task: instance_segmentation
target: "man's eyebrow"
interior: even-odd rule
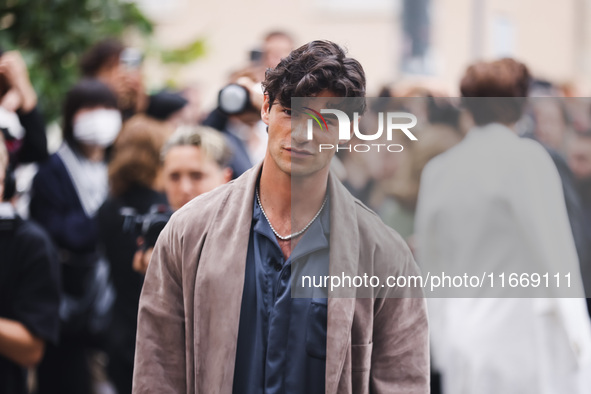
[[[338,99],[339,98],[334,98],[334,99],[327,101],[326,106],[324,106],[328,109],[338,109],[343,111],[346,107],[346,98],[342,98]]]
[[[304,107],[296,106],[292,107],[294,108],[287,108],[289,109],[293,112],[291,113],[295,112],[299,114],[304,114],[306,110],[305,109]]]

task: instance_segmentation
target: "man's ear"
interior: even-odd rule
[[[265,93],[263,103],[261,107],[261,118],[264,123],[268,125],[269,125],[269,115],[271,107],[270,105],[269,96]]]
[[[231,168],[229,167],[227,167],[223,169],[223,175],[224,183],[228,183],[232,178],[233,172]]]

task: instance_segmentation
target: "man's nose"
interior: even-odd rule
[[[308,136],[308,128],[306,120],[292,120],[292,129],[291,136],[292,142],[297,144],[301,144],[305,143],[309,141]]]
[[[193,186],[193,185],[189,177],[183,177],[181,180],[181,182],[180,187],[182,192],[186,194],[190,194],[192,190]]]

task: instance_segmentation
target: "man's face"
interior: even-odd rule
[[[275,68],[282,58],[287,57],[293,49],[293,44],[289,38],[282,36],[276,36],[269,39],[264,43],[263,52],[263,63],[266,68]]]
[[[290,108],[285,108],[277,101],[269,108],[268,96],[265,97],[261,113],[262,119],[268,126],[268,139],[267,152],[265,160],[270,161],[281,171],[293,177],[306,177],[328,168],[335,151],[334,149],[324,149],[320,153],[319,144],[330,144],[335,146],[339,143],[338,136],[338,124],[337,119],[326,115],[326,120],[328,124],[328,130],[322,130],[314,128],[313,139],[308,141],[307,134],[307,119],[305,115],[292,113]],[[329,108],[324,104],[331,98],[337,97],[331,92],[322,90],[313,102],[314,109],[318,111],[323,108]]]
[[[568,163],[576,179],[581,180],[586,180],[591,179],[591,137],[574,136],[569,139],[568,148]]]
[[[140,68],[127,68],[121,64],[118,57],[115,57],[100,69],[96,77],[99,80],[107,85],[115,94],[120,102],[121,100],[124,106],[128,105],[130,101],[137,100],[137,95],[143,88],[142,76]]]
[[[535,134],[538,140],[546,146],[559,151],[563,150],[566,125],[565,126],[564,118],[558,103],[547,100],[542,100],[534,104],[533,110],[536,122]]]
[[[164,159],[162,171],[164,189],[169,203],[171,207],[175,211],[194,198],[215,188],[229,181],[231,177],[231,170],[228,168],[222,168],[212,159],[203,154],[200,148],[195,146],[175,146],[169,150]]]
[[[96,78],[110,87],[112,90],[117,92],[121,88],[120,83],[122,74],[124,73],[124,69],[119,61],[119,57],[115,56],[110,59],[98,71]]]

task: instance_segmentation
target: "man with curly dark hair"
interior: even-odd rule
[[[294,297],[292,285],[303,272],[327,273],[345,267],[356,274],[362,264],[390,274],[416,273],[416,266],[408,248],[400,236],[385,226],[376,215],[351,196],[328,168],[334,152],[318,150],[320,143],[338,144],[339,136],[333,125],[309,139],[292,114],[291,101],[293,97],[312,97],[321,105],[343,98],[359,98],[355,110],[364,112],[365,74],[359,62],[347,56],[337,44],[327,41],[313,41],[297,49],[266,73],[264,102],[261,112],[262,119],[268,126],[269,141],[264,161],[233,181],[193,200],[177,211],[159,238],[147,272],[140,302],[133,393],[179,393],[427,393],[429,384],[428,327],[424,300],[420,298],[388,298],[389,293],[363,298],[333,296],[326,287],[314,289],[310,297]]]

